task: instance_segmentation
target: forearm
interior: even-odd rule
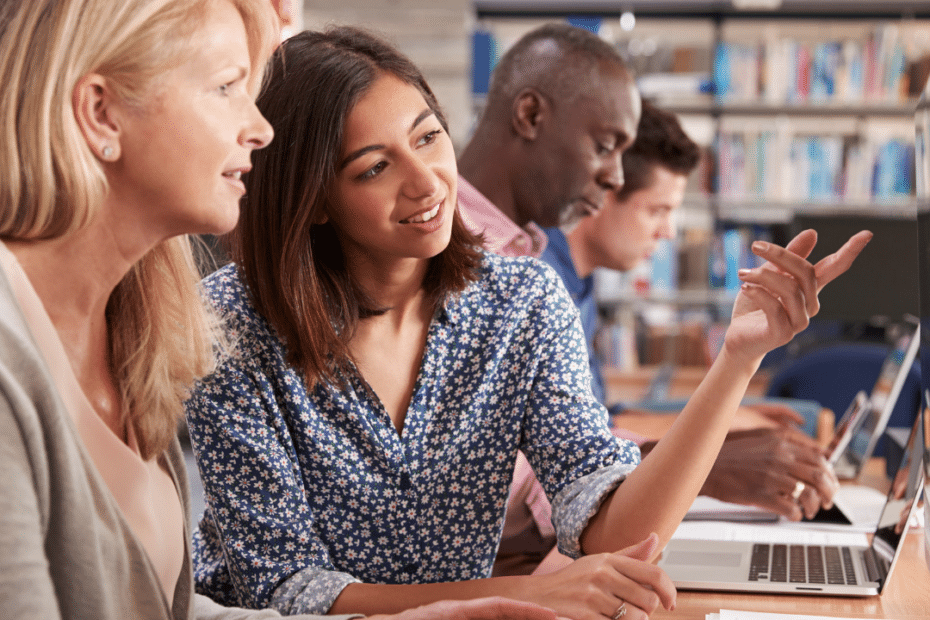
[[[650,452],[648,456],[607,499],[589,523],[581,538],[581,546],[586,554],[614,551],[643,539],[651,532],[657,532],[663,545],[669,539],[701,489],[722,445],[747,386],[761,359],[748,363],[742,358],[733,358],[725,347],[681,413],[668,431]]]
[[[501,596],[515,600],[534,603],[539,602],[531,585],[533,577],[517,576],[513,577],[499,577],[458,582],[450,582],[406,585],[353,583],[344,588],[328,612],[332,614],[360,613],[365,615],[399,613],[406,610],[443,600],[470,600],[494,596]]]
[[[716,465],[716,459],[708,475],[698,494],[713,497],[717,497],[717,493],[714,478],[714,473],[713,469]],[[640,449],[644,460],[658,444],[658,440],[651,440],[640,445]],[[726,442],[723,443],[724,447]]]

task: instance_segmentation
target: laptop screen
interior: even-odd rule
[[[877,380],[870,395],[867,412],[857,422],[843,456],[852,464],[858,467],[871,456],[888,420],[898,395],[910,369],[917,352],[918,343],[916,323],[909,321],[905,324],[904,331],[897,339],[893,349],[883,363]]]
[[[930,569],[930,489],[927,480],[930,480],[930,388],[924,391],[924,407],[921,415],[923,430],[923,454],[924,476],[923,504],[924,514],[924,534],[925,556],[927,563],[928,569]]]
[[[913,506],[923,488],[924,435],[923,412],[920,412],[911,430],[900,465],[892,482],[885,505],[881,514],[872,544],[873,551],[890,562],[893,558],[902,538],[906,533],[908,520],[913,511]]]
[[[862,416],[866,415],[868,408],[868,394],[860,389],[836,425],[833,437],[828,445],[830,465],[835,465],[843,455],[847,448],[852,430],[857,427]]]

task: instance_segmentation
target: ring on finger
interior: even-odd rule
[[[794,488],[791,494],[791,498],[795,501],[797,501],[803,492],[806,487],[805,483],[799,480],[796,483]]]
[[[620,605],[615,611],[613,615],[611,616],[611,620],[619,620],[625,616],[627,613],[626,601],[620,603]]]

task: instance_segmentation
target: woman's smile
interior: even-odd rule
[[[444,202],[440,202],[430,209],[422,211],[400,221],[401,224],[410,225],[425,232],[433,232],[439,229],[442,225],[444,221],[445,211],[443,208]]]
[[[340,167],[330,194],[329,217],[335,227],[347,256],[365,256],[371,267],[390,269],[396,259],[432,259],[447,247],[451,234],[456,192],[457,169],[451,140],[418,89],[390,74],[383,74],[377,78],[348,114],[345,126]]]

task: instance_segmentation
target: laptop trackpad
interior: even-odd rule
[[[670,565],[700,566],[709,567],[739,567],[745,554],[739,553],[733,553],[701,551],[667,550],[665,556],[664,563]]]

